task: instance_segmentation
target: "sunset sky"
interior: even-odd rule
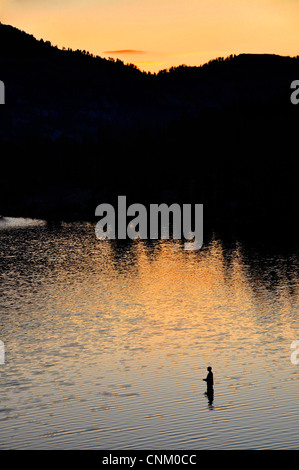
[[[54,46],[85,50],[103,57],[112,57],[136,64],[142,70],[156,71],[181,64],[192,65],[199,65],[217,57],[243,53],[271,53],[294,56],[299,54],[299,0],[293,0],[0,0],[0,21],[5,24],[10,24],[31,34],[39,39],[50,40]]]

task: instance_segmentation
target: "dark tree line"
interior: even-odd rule
[[[95,57],[83,51],[60,50],[8,26],[0,25],[0,78],[6,83],[7,103],[0,111],[1,193],[0,212],[5,215],[23,215],[53,218],[92,218],[97,203],[115,201],[117,195],[126,194],[129,201],[147,204],[158,202],[204,203],[206,224],[231,229],[235,224],[254,230],[258,227],[290,227],[295,230],[298,207],[298,155],[297,136],[299,125],[299,108],[290,103],[290,83],[299,77],[299,58],[262,55],[242,55],[214,60],[200,67],[176,67],[155,75],[143,73],[131,65]]]

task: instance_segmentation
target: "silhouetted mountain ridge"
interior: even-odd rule
[[[116,195],[125,194],[132,200],[146,203],[167,201],[188,202],[195,201],[205,203],[205,220],[228,225],[234,221],[250,224],[277,220],[290,221],[298,209],[298,151],[294,140],[299,128],[298,108],[290,103],[290,83],[299,78],[299,59],[267,54],[243,54],[216,59],[198,67],[179,66],[153,74],[148,74],[122,62],[95,57],[84,51],[61,50],[7,25],[0,24],[0,78],[6,85],[6,105],[0,108],[1,123],[0,130],[2,213],[55,217],[92,217],[95,206],[101,202],[115,201]]]
[[[6,100],[9,110],[14,111],[14,106],[23,105],[16,111],[18,119],[13,119],[5,130],[5,135],[9,135],[9,129],[18,128],[16,132],[28,134],[28,117],[32,132],[34,128],[39,135],[44,134],[55,138],[64,133],[77,137],[82,133],[94,134],[99,126],[113,123],[122,127],[133,126],[142,121],[148,125],[154,123],[166,123],[183,115],[197,116],[204,108],[218,108],[236,103],[255,100],[264,102],[282,94],[286,97],[289,92],[290,80],[294,78],[299,65],[298,57],[294,58],[266,55],[242,54],[238,56],[231,56],[225,59],[219,58],[199,67],[180,66],[154,75],[143,73],[132,65],[126,65],[120,60],[115,61],[93,56],[83,51],[61,50],[42,40],[38,41],[34,37],[11,26],[0,24],[0,78],[6,83]]]

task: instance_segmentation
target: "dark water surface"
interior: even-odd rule
[[[0,222],[1,254],[1,289],[0,338],[5,344],[5,364],[0,365],[0,449],[267,449],[298,449],[299,411],[299,365],[292,365],[290,343],[299,338],[299,276],[298,249],[290,249],[285,253],[245,247],[241,242],[228,246],[215,238],[197,252],[185,252],[181,243],[170,241],[119,243],[96,240],[93,223],[65,223],[50,225],[42,221],[9,219]],[[215,389],[213,404],[208,402],[203,381],[208,364],[213,366]]]

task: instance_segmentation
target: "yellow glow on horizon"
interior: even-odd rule
[[[50,0],[41,3],[34,0],[20,3],[16,0],[7,0],[1,3],[1,21],[6,24],[11,24],[33,35],[39,39],[49,40],[55,45],[90,51],[103,57],[118,57],[126,63],[134,63],[143,69],[153,71],[182,64],[191,65],[199,65],[217,57],[246,52],[251,53],[271,53],[294,56],[299,54],[299,2],[292,0],[146,0],[139,2],[135,0],[99,0],[77,1],[65,0],[62,6],[57,0]]]

